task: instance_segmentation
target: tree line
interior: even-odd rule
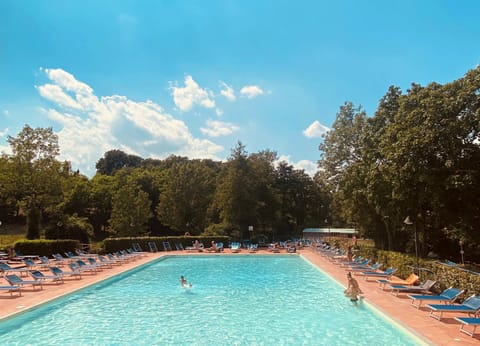
[[[239,240],[262,234],[271,239],[299,237],[305,227],[345,226],[358,228],[361,236],[373,239],[377,248],[413,253],[416,247],[419,254],[459,260],[462,250],[466,259],[479,262],[480,248],[480,66],[456,80],[442,85],[434,82],[424,87],[414,83],[404,94],[399,87],[391,86],[380,100],[374,115],[369,117],[361,107],[347,101],[340,108],[333,125],[320,144],[319,171],[313,178],[285,162],[277,163],[277,154],[271,149],[249,154],[240,141],[225,162],[171,156],[163,160],[143,158],[116,150],[107,151],[96,163],[96,173],[91,179],[72,169],[69,162],[59,162],[58,138],[51,128],[32,128],[26,125],[16,137],[7,137],[13,154],[0,156],[0,221],[11,222],[26,217],[27,238],[68,238],[86,241],[93,239],[100,240],[108,236],[181,235],[225,235]]]
[[[26,217],[27,238],[34,239],[44,236],[49,239],[78,239],[87,243],[90,239],[100,240],[106,237],[181,235],[225,235],[239,240],[260,235],[273,239],[300,237],[304,227],[316,225],[326,211],[318,207],[318,201],[328,200],[328,193],[302,170],[298,170],[283,161],[276,165],[277,154],[269,150],[248,154],[243,144],[239,142],[226,162],[171,156],[164,160],[146,159],[117,150],[108,151],[96,164],[96,174],[90,179],[71,168],[70,162],[58,162],[59,147],[57,136],[51,128],[32,128],[26,125],[16,137],[7,137],[12,150],[11,156],[3,154],[0,160],[0,219],[6,221],[14,221]]]
[[[480,253],[480,66],[464,74],[462,78],[446,84],[431,83],[424,87],[414,83],[404,94],[398,87],[391,86],[381,99],[373,116],[368,117],[362,108],[348,101],[340,107],[332,131],[328,133],[320,146],[321,156],[319,161],[321,180],[327,183],[332,194],[331,213],[340,219],[356,224],[365,235],[374,239],[378,248],[413,252],[416,242],[420,256],[439,256],[460,261],[463,250],[466,259],[479,262]]]

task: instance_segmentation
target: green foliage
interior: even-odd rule
[[[84,217],[80,217],[75,214],[62,219],[64,220],[59,220],[55,223],[51,223],[45,230],[45,239],[74,239],[80,241],[81,243],[88,244],[90,241],[90,239],[93,235],[93,229],[92,225],[88,221],[88,219]]]
[[[207,214],[208,208],[212,201],[215,185],[216,172],[205,162],[201,160],[193,160],[189,161],[179,160],[166,169],[162,178],[162,190],[156,210],[160,222],[174,230],[181,233],[187,229],[192,235],[201,233],[206,226],[207,222]]]
[[[151,207],[151,202],[147,194],[140,187],[127,179],[128,180],[123,182],[113,196],[111,216],[109,222],[113,232],[119,236],[137,236],[147,233],[147,224],[149,219],[152,215],[150,207]]]
[[[467,253],[471,260],[478,260],[480,253],[480,236],[476,230],[480,213],[480,126],[480,65],[458,80],[443,85],[432,83],[424,87],[414,83],[405,95],[396,87],[391,87],[381,100],[374,116],[368,119],[362,110],[348,103],[341,107],[333,127],[320,147],[321,153],[320,165],[324,179],[329,183],[332,194],[331,212],[336,219],[359,227],[365,236],[373,238],[378,248],[412,252],[415,234],[417,235],[418,251],[423,256],[432,251],[443,256],[451,256],[458,251],[456,246],[444,246],[462,240],[472,247]],[[408,214],[413,223],[410,227],[402,223]]]
[[[110,150],[104,154],[104,157],[99,160],[96,165],[97,173],[105,175],[114,175],[117,171],[127,167],[138,167],[142,163],[143,159],[137,156],[127,154],[119,150]]]

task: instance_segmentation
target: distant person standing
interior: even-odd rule
[[[347,258],[348,262],[352,262],[353,260],[353,248],[350,244],[350,246],[348,246],[347,251]]]
[[[364,293],[362,292],[356,279],[352,276],[351,272],[348,272],[347,275],[348,285],[345,291],[344,292],[345,296],[349,297],[351,301],[356,303],[359,299],[359,296]]]

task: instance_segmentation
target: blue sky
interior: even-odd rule
[[[107,150],[117,149],[146,158],[164,158],[172,154],[198,158],[226,159],[237,142],[241,141],[250,153],[266,149],[275,150],[280,158],[311,174],[315,173],[321,134],[330,128],[341,105],[347,100],[363,106],[371,116],[390,85],[400,86],[405,92],[413,81],[425,85],[431,82],[445,83],[461,77],[480,63],[480,1],[468,1],[281,1],[242,0],[204,1],[137,0],[93,1],[29,1],[1,0],[0,5],[0,151],[10,153],[6,137],[17,135],[25,124],[35,127],[53,127],[59,138],[62,159],[70,160],[74,168],[89,176],[94,175],[96,163]]]

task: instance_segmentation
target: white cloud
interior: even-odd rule
[[[171,88],[174,101],[175,105],[182,111],[187,111],[191,110],[194,105],[198,105],[207,108],[215,108],[215,102],[213,99],[213,93],[209,90],[200,88],[198,84],[193,80],[192,76],[186,76],[184,81],[185,87],[172,86]]]
[[[208,136],[213,137],[225,136],[230,134],[239,129],[236,125],[230,123],[212,120],[207,120],[206,125],[207,123],[207,128],[202,128],[200,129],[202,133]]]
[[[60,86],[52,84],[46,84],[37,88],[41,96],[51,101],[56,102],[60,106],[64,108],[68,108],[81,109],[81,106],[72,98],[67,94],[64,91]]]
[[[236,99],[235,93],[232,87],[227,84],[224,82],[220,82],[221,85],[224,89],[221,90],[220,93],[222,95],[230,101],[235,101]]]
[[[248,98],[254,98],[260,95],[264,94],[264,91],[258,86],[253,85],[249,86],[245,86],[241,88],[240,93]]]
[[[3,113],[5,116],[9,116],[10,114],[10,112],[8,110],[4,110]]]
[[[53,84],[46,84],[38,87],[40,95],[53,102],[53,107],[44,111],[48,117],[61,125],[61,130],[57,132],[61,151],[61,159],[70,161],[74,167],[79,168],[83,174],[93,175],[95,171],[95,164],[108,150],[119,149],[127,153],[138,155],[145,158],[150,157],[160,159],[172,154],[197,158],[209,158],[218,160],[217,154],[223,151],[222,147],[208,140],[194,138],[185,123],[169,114],[160,106],[152,101],[138,102],[133,101],[124,96],[115,95],[99,97],[93,94],[93,89],[86,84],[78,81],[70,74],[62,70],[44,70]],[[68,106],[73,101],[77,107]],[[67,92],[73,95],[68,97]]]
[[[276,162],[277,164],[283,161],[290,165],[292,165],[295,169],[304,170],[306,174],[307,174],[312,177],[313,177],[318,170],[318,167],[316,163],[309,160],[300,160],[296,162],[292,162],[290,156],[291,155],[281,155]]]
[[[308,138],[320,138],[327,133],[327,132],[331,130],[327,127],[323,125],[317,120],[316,120],[305,130],[303,132],[304,136]]]
[[[11,154],[11,147],[8,145],[4,146],[0,145],[0,154],[4,153],[7,154]],[[6,128],[4,130],[0,131],[0,138],[2,138],[6,137],[10,129]]]

